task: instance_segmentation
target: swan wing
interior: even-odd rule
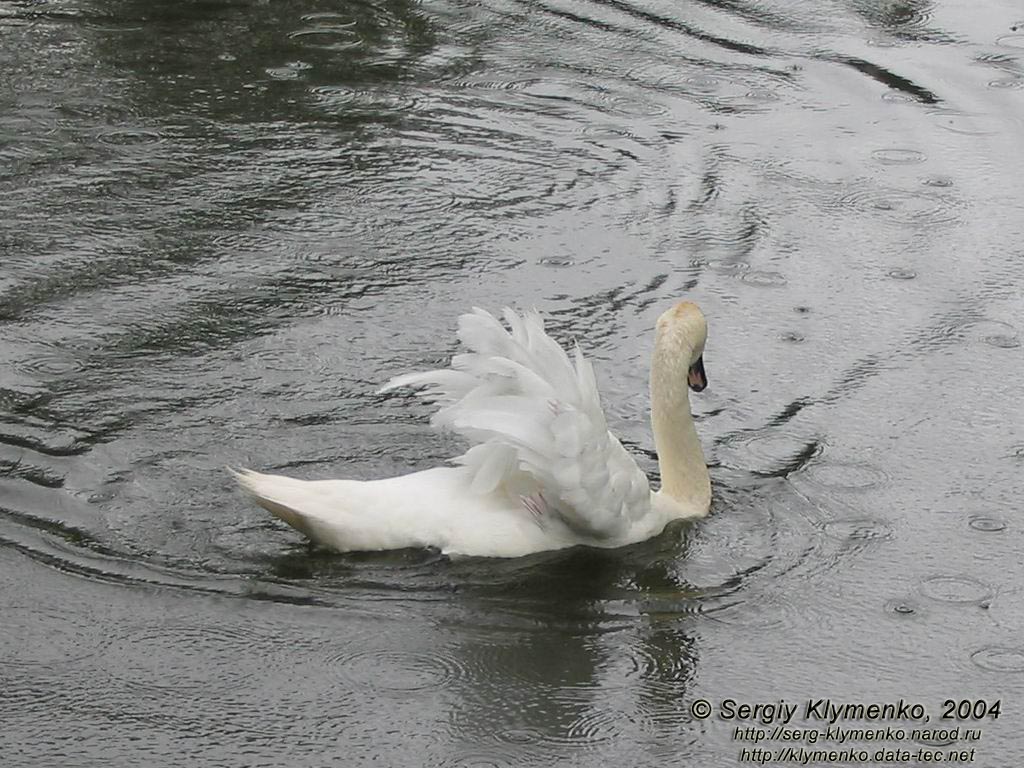
[[[453,461],[470,469],[473,490],[481,495],[500,490],[516,498],[541,526],[554,516],[579,533],[602,540],[624,535],[630,525],[650,511],[649,479],[607,427],[592,367],[577,345],[572,359],[547,333],[537,312],[518,313],[506,308],[503,315],[509,329],[487,311],[477,308],[458,319],[458,336],[465,350],[453,357],[449,368],[394,377],[380,391],[405,386],[423,387],[422,394],[440,406],[430,422],[436,427],[452,429],[472,443],[470,449]]]

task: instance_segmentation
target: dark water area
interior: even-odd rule
[[[717,709],[726,697],[742,702],[922,702],[938,725],[944,699],[1002,701],[1001,717],[979,719],[975,764],[1006,767],[1024,762],[1020,709],[1024,700],[1024,347],[1024,8],[1014,1],[530,0],[343,2],[12,2],[0,0],[0,755],[5,766],[182,765],[593,766],[740,765],[741,748],[789,746],[738,740]],[[470,307],[537,306],[560,341],[576,338],[595,364],[610,426],[654,473],[647,379],[653,319],[680,297],[699,301],[711,325],[706,361],[711,387],[693,401],[715,488],[711,516],[625,550],[557,552],[515,560],[448,560],[427,552],[345,555],[318,552],[234,491],[225,464],[310,478],[386,476],[440,464],[462,447],[427,426],[428,406],[375,391],[391,375],[444,363],[455,350],[454,318]],[[860,747],[922,748],[912,738]],[[707,721],[692,714],[700,698],[716,707]]]

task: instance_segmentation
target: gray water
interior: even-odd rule
[[[1024,409],[1021,404],[1024,256],[1024,9],[1014,0],[825,0],[431,0],[424,2],[4,0],[0,8],[0,748],[3,766],[593,766],[738,765],[748,743],[720,716],[721,701],[923,702],[936,726],[944,699],[1002,701],[1001,717],[943,724],[979,727],[975,765],[1010,766],[1024,761],[1020,708],[1024,695]],[[309,477],[379,477],[437,465],[462,447],[428,429],[426,405],[374,391],[390,375],[444,363],[454,351],[454,318],[470,307],[537,306],[560,341],[578,340],[595,363],[611,428],[654,474],[646,384],[653,320],[680,297],[698,301],[709,318],[708,390],[693,399],[716,495],[710,518],[622,551],[570,551],[507,561],[447,560],[427,551],[338,556],[317,551],[233,490],[225,464]],[[701,721],[690,708],[705,698],[716,714]],[[856,746],[921,749],[909,735],[902,742]]]

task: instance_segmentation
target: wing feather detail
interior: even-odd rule
[[[538,517],[554,514],[575,531],[598,539],[619,536],[650,509],[650,490],[647,477],[618,440],[608,431],[592,366],[577,345],[572,358],[547,334],[540,316],[532,311],[521,315],[508,308],[502,313],[508,329],[489,312],[476,308],[458,319],[458,337],[465,350],[453,357],[450,368],[393,377],[381,391],[407,386],[423,388],[421,394],[439,406],[431,421],[434,426],[453,430],[471,442],[471,448],[453,461],[472,470],[472,490],[482,494],[500,489],[523,500],[524,509]]]

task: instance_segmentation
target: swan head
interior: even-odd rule
[[[688,386],[698,393],[707,387],[707,379],[702,358],[707,336],[707,322],[700,308],[692,302],[682,301],[662,313],[657,322],[656,329],[655,354],[662,359],[664,365],[669,368],[673,376],[682,376],[684,366]]]

